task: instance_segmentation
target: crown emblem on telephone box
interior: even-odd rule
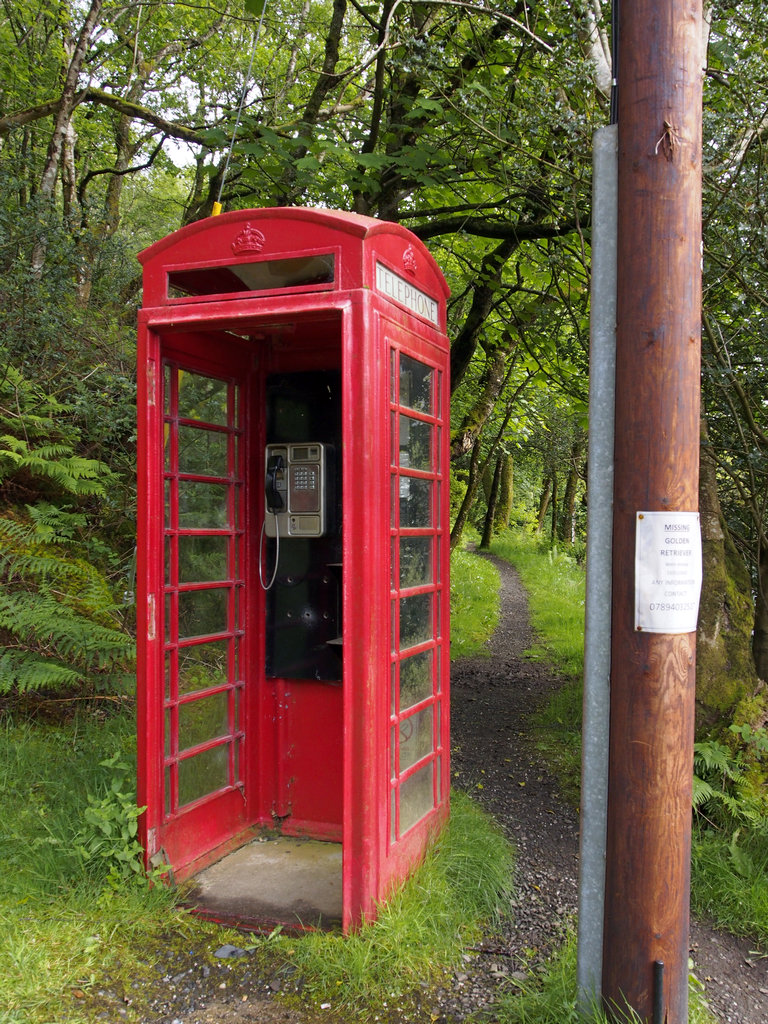
[[[405,270],[409,273],[415,275],[418,269],[418,265],[416,255],[413,247],[409,245],[403,255],[403,265]]]
[[[232,243],[231,247],[235,255],[261,252],[265,244],[266,239],[263,233],[248,222]]]

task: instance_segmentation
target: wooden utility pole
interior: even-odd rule
[[[701,104],[703,52],[701,0],[633,0],[621,4],[618,39],[618,243],[617,346],[610,749],[602,992],[605,1005],[623,1020],[621,1010],[631,1007],[642,1020],[662,1024],[687,1024],[691,795],[696,633],[638,631],[635,627],[635,522],[638,512],[696,512],[698,488],[701,267]]]

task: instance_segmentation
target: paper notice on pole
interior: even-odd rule
[[[671,634],[689,633],[696,630],[702,579],[702,549],[699,514],[694,512],[637,512],[636,517],[635,583],[635,630]]]

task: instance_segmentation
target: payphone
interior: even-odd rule
[[[326,532],[326,478],[327,446],[321,443],[304,443],[300,444],[267,444],[265,456],[265,505],[266,509],[265,532],[267,537],[320,537]]]

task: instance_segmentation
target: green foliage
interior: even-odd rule
[[[148,885],[141,858],[143,850],[138,840],[138,819],[143,810],[135,804],[135,770],[117,754],[98,763],[101,768],[109,769],[108,791],[101,795],[88,794],[87,805],[83,812],[83,826],[74,834],[74,847],[86,870],[92,870],[95,865],[100,876],[106,868],[106,883],[114,892],[130,881]]]
[[[457,548],[451,555],[451,658],[488,653],[487,643],[498,624],[500,611],[499,596],[500,577],[497,569],[485,558]]]
[[[742,820],[750,814],[745,801],[744,783],[745,767],[742,757],[718,741],[706,740],[694,744],[693,806],[706,819],[717,822]]]
[[[723,928],[737,935],[748,935],[763,947],[768,941],[768,836],[765,829],[735,829],[732,833],[713,830],[702,823],[694,831],[691,896],[693,911],[712,920],[716,927]]]
[[[0,502],[0,570],[0,693],[36,691],[91,691],[119,687],[126,681],[133,662],[133,641],[127,633],[107,575],[117,569],[114,554],[93,528],[91,511],[95,502],[107,503],[108,492],[115,485],[115,475],[102,461],[79,454],[82,437],[71,407],[28,378],[9,362],[0,383]]]
[[[694,744],[693,805],[704,823],[729,832],[743,827],[768,833],[768,799],[763,782],[765,761],[768,754],[768,732],[763,728],[753,729],[748,723],[732,724],[729,728],[732,737],[727,744],[711,738]]]
[[[84,539],[85,521],[81,514],[42,505],[28,511],[26,522],[0,516],[0,640],[3,648],[0,657],[0,693],[35,691],[78,690],[89,692],[118,688],[127,682],[134,657],[134,642],[123,626],[111,589],[102,571],[88,561],[88,545]]]

